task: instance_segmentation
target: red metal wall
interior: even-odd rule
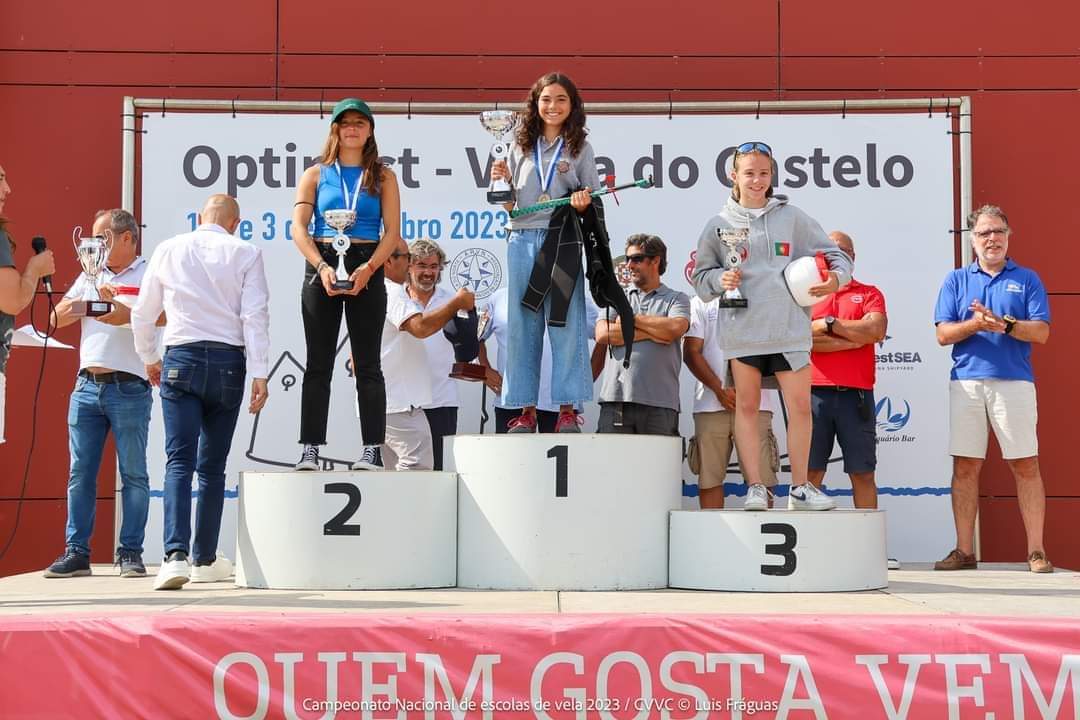
[[[1039,271],[1052,295],[1054,322],[1051,343],[1035,351],[1041,409],[1041,457],[1048,495],[1047,544],[1050,557],[1061,566],[1080,567],[1080,541],[1070,522],[1080,509],[1080,491],[1071,479],[1069,450],[1076,385],[1071,372],[1080,326],[1080,246],[1069,237],[1080,221],[1073,180],[1080,160],[1074,120],[1080,115],[1080,5],[1073,0],[1046,0],[1034,6],[969,0],[878,3],[863,0],[645,1],[596,2],[546,8],[504,3],[360,3],[349,1],[244,0],[217,2],[95,4],[41,0],[0,5],[0,161],[15,188],[5,207],[24,263],[32,234],[45,234],[58,252],[58,287],[67,287],[77,270],[66,244],[72,225],[89,223],[96,208],[119,205],[122,96],[317,100],[355,94],[370,100],[519,100],[528,84],[546,69],[559,68],[574,76],[588,100],[692,100],[974,96],[974,200],[1005,207],[1015,228],[1012,256]],[[42,567],[62,549],[67,461],[65,411],[77,360],[74,352],[50,352],[39,403],[37,443],[17,539],[0,566],[0,575]],[[8,375],[8,443],[0,447],[0,543],[10,532],[29,443],[29,423],[41,352],[19,349],[13,355]],[[1024,551],[1013,483],[1005,466],[995,459],[984,471],[982,517],[984,560],[1021,560]],[[112,530],[113,467],[107,459],[101,481],[94,561],[108,560]],[[60,339],[75,342],[77,329],[61,330]]]

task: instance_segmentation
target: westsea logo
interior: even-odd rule
[[[923,362],[920,353],[916,351],[897,349],[895,345],[890,345],[889,350],[885,352],[884,347],[894,336],[887,336],[877,344],[877,351],[875,355],[875,362],[879,369],[883,369],[903,371],[911,371]]]
[[[876,426],[878,433],[877,442],[913,442],[916,438],[900,431],[909,423],[911,416],[911,406],[905,398],[895,401],[886,395],[876,402],[875,411]]]
[[[469,248],[459,253],[451,263],[449,275],[452,286],[457,290],[463,287],[475,293],[477,299],[483,299],[489,297],[501,286],[503,272],[498,257],[484,248]]]

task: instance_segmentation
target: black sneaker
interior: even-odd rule
[[[351,465],[351,470],[379,471],[384,470],[381,457],[381,447],[377,445],[366,445],[363,449],[361,458]]]
[[[294,469],[297,471],[317,471],[319,468],[319,449],[317,445],[305,444],[303,447],[301,459],[295,464]]]
[[[125,578],[130,577],[145,577],[147,573],[140,553],[122,548],[118,548],[116,554],[116,565],[120,565],[120,576]]]
[[[44,578],[63,578],[83,576],[88,576],[92,575],[89,556],[82,554],[71,548],[67,548],[64,554],[58,558],[44,573]]]

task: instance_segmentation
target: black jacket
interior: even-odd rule
[[[570,300],[576,284],[577,270],[581,265],[581,252],[584,247],[586,265],[585,273],[593,299],[599,308],[614,308],[620,318],[625,345],[624,366],[628,367],[632,349],[634,333],[634,311],[617,281],[604,219],[603,203],[599,198],[594,198],[585,213],[580,215],[569,205],[557,207],[553,212],[545,240],[536,256],[528,287],[521,301],[524,306],[536,312],[541,310],[545,298],[550,292],[551,301],[548,325],[559,327],[565,326]]]

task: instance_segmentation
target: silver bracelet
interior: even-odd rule
[[[330,267],[328,263],[324,260],[321,260],[319,264],[316,268],[316,274],[320,274],[322,269],[325,268]]]

